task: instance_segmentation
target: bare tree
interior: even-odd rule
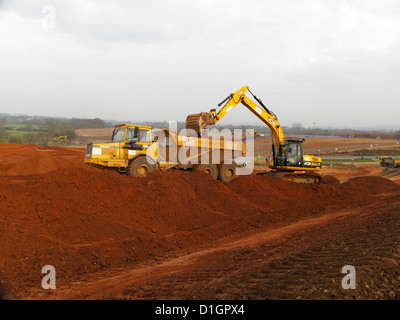
[[[291,128],[292,128],[294,132],[299,133],[301,133],[302,132],[304,128],[302,124],[303,123],[293,123],[291,124]]]

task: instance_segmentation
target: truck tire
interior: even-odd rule
[[[233,164],[224,164],[219,167],[219,177],[221,181],[225,182],[229,182],[236,178],[236,166]]]
[[[216,165],[212,164],[200,164],[197,169],[197,170],[202,171],[208,174],[215,180],[219,179],[218,178],[218,169]]]
[[[151,174],[154,170],[154,165],[150,164],[147,160],[146,157],[139,157],[130,162],[127,172],[130,175],[136,177],[146,177],[150,172]]]

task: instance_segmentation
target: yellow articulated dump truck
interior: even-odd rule
[[[121,173],[125,173],[137,177],[144,177],[156,170],[162,171],[171,169],[190,170],[199,170],[211,175],[215,179],[219,179],[225,182],[233,180],[236,176],[236,167],[235,158],[247,156],[245,145],[241,140],[236,141],[231,138],[211,137],[199,137],[195,135],[180,135],[176,132],[165,129],[153,129],[149,126],[145,126],[129,124],[122,124],[115,126],[110,143],[92,143],[87,145],[85,163],[100,168],[113,168]]]

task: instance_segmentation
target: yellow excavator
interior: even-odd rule
[[[58,142],[65,143],[67,140],[67,136],[57,136],[59,137],[55,137],[54,142]]]
[[[320,157],[309,155],[303,155],[302,146],[303,139],[285,139],[282,128],[278,121],[277,116],[265,106],[261,100],[250,91],[248,85],[231,94],[218,105],[222,109],[212,109],[208,112],[203,112],[187,116],[186,121],[186,128],[194,130],[200,137],[202,132],[207,126],[215,124],[224,117],[235,107],[240,103],[242,104],[268,126],[272,133],[274,142],[272,145],[272,156],[268,167],[273,170],[263,173],[278,178],[303,183],[313,183],[317,184],[321,182],[321,176],[315,172],[320,171],[322,162]],[[259,104],[259,106],[245,95],[248,91]]]

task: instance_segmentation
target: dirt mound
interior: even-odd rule
[[[322,177],[322,182],[323,184],[327,184],[331,185],[338,186],[341,184],[339,180],[335,177],[330,175],[327,175]]]
[[[13,176],[20,175],[26,175],[45,174],[60,169],[84,167],[83,161],[84,149],[69,148],[45,147],[39,147],[35,145],[28,146],[23,144],[6,144],[2,143],[0,147],[2,151],[0,166],[0,171],[5,175],[9,175]]]
[[[343,184],[344,189],[351,190],[361,193],[375,195],[379,194],[396,192],[400,189],[398,184],[385,178],[376,176],[365,176],[353,178]]]
[[[60,169],[62,169],[74,167],[74,164],[69,161],[71,160],[60,158],[43,151],[36,151],[32,156],[28,157],[25,161],[19,162],[14,165],[6,171],[6,174],[11,175],[22,175],[43,174]]]
[[[139,179],[108,170],[100,170],[83,164],[84,151],[66,148],[30,148],[6,145],[13,153],[9,162],[0,167],[0,171],[8,173],[0,176],[0,263],[0,270],[14,291],[13,295],[18,298],[18,293],[40,287],[43,265],[54,265],[57,270],[57,285],[62,285],[91,273],[109,268],[136,264],[178,251],[187,251],[200,245],[210,244],[222,238],[295,222],[303,218],[322,214],[330,210],[373,201],[370,195],[399,190],[399,186],[383,178],[367,177],[353,179],[343,185],[337,184],[333,177],[325,177],[325,183],[318,186],[298,184],[258,175],[240,177],[228,184],[213,180],[203,172],[156,172],[148,177]]]

